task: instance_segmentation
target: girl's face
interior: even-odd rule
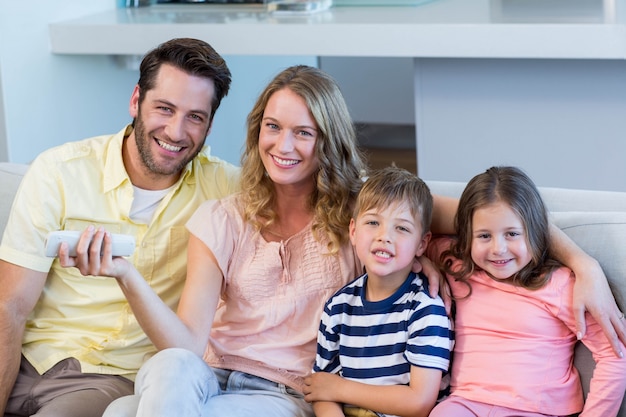
[[[318,127],[303,98],[286,88],[274,93],[269,99],[264,111],[259,134],[259,151],[266,171],[276,185],[315,186],[314,173],[318,170],[319,162],[315,153],[315,146],[318,134]]]
[[[365,267],[370,277],[379,278],[394,282],[399,285],[405,280],[412,267],[414,258],[423,254],[430,239],[430,232],[425,234],[420,220],[414,217],[406,203],[399,204],[395,203],[384,209],[371,209],[359,214],[357,218],[350,221],[350,239],[355,248],[357,255]]]
[[[497,280],[505,280],[511,277],[527,265],[532,260],[532,255],[528,247],[527,238],[522,221],[509,205],[501,202],[497,202],[478,209],[474,212],[472,222],[472,233],[471,256],[475,264]]]

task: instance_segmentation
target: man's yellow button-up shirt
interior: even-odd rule
[[[47,233],[54,230],[83,230],[89,225],[104,226],[109,232],[135,235],[137,247],[130,260],[167,305],[175,310],[186,274],[186,249],[188,233],[184,225],[202,201],[228,196],[238,188],[239,169],[210,155],[207,147],[185,168],[179,180],[159,205],[150,224],[135,223],[129,217],[133,196],[133,187],[122,162],[122,144],[133,128],[129,126],[114,135],[97,137],[65,144],[42,153],[32,164],[20,185],[0,248],[0,259],[29,269],[49,273],[44,290],[26,325],[22,352],[41,374],[64,358],[75,357],[80,361],[83,372],[123,375],[132,379],[143,362],[154,353],[155,349],[140,327],[115,279],[103,277],[83,277],[76,268],[62,268],[57,259],[44,257],[44,244]]]

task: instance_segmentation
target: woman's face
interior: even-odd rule
[[[264,111],[259,134],[259,152],[265,168],[269,176],[276,185],[295,186],[300,187],[304,186],[309,187],[315,184],[314,175],[318,169],[319,165],[315,150],[316,141],[318,136],[318,127],[303,98],[296,94],[287,87],[274,93],[269,99]]]

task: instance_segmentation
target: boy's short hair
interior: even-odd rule
[[[408,171],[394,166],[390,166],[373,172],[365,182],[358,195],[353,214],[355,219],[362,213],[371,209],[379,209],[388,207],[394,203],[407,203],[411,213],[417,220],[421,221],[423,233],[430,231],[433,207],[433,199],[429,187],[420,178]]]

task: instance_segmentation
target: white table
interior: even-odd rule
[[[209,39],[216,49],[226,55],[296,55],[406,57],[624,59],[626,55],[626,28],[617,14],[618,6],[624,7],[623,1],[581,0],[437,0],[420,6],[384,7],[334,7],[326,12],[302,16],[273,16],[265,12],[262,5],[224,5],[208,4],[168,5],[113,10],[75,20],[50,24],[51,52],[66,54],[142,54],[157,42],[177,36],[185,36]]]

